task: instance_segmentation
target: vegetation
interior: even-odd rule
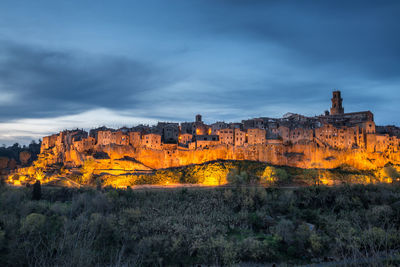
[[[37,143],[33,141],[27,146],[22,146],[17,143],[11,146],[7,147],[4,145],[0,147],[0,169],[5,169],[7,168],[12,169],[16,167],[16,164],[21,164],[24,166],[31,164],[32,162],[36,160],[40,151],[40,143],[41,142]]]
[[[61,164],[49,164],[49,160],[41,154],[32,166],[20,169],[20,172],[9,174],[3,181],[17,186],[35,183],[36,180],[40,180],[42,185],[52,185],[77,187],[81,186],[102,187],[111,186],[117,188],[124,188],[128,186],[149,185],[163,185],[174,186],[178,184],[195,184],[209,186],[242,183],[253,185],[257,184],[269,187],[282,186],[288,187],[295,186],[324,185],[394,183],[400,183],[400,166],[388,164],[383,168],[372,171],[358,170],[345,165],[335,169],[306,169],[284,166],[272,166],[266,163],[251,161],[220,160],[186,166],[156,170],[147,169],[143,170],[140,163],[127,163],[123,160],[100,162],[95,159],[86,160],[80,168],[69,169]],[[135,172],[136,168],[141,171]]]
[[[400,264],[398,253],[400,246],[400,187],[393,185],[361,185],[330,187],[318,186],[291,188],[268,188],[252,185],[252,177],[243,171],[232,171],[228,178],[240,182],[234,186],[211,188],[194,188],[151,190],[141,190],[104,188],[100,190],[85,188],[78,189],[42,187],[40,200],[31,200],[33,188],[0,187],[0,266],[49,265],[88,266],[130,265],[145,266],[163,265],[184,266],[197,264],[216,265],[230,265],[248,263],[274,263],[304,264],[315,262],[344,260],[356,266],[364,262],[376,266]]]
[[[110,175],[103,175],[101,179],[103,186],[123,187],[150,184],[166,185],[171,184],[195,184],[215,186],[229,183],[234,184],[238,183],[253,184],[260,184],[266,186],[288,186],[311,185],[335,185],[360,183],[358,184],[381,183],[383,182],[388,183],[397,182],[400,177],[398,170],[398,166],[389,165],[381,169],[374,171],[364,171],[350,168],[346,165],[336,169],[325,170],[317,169],[304,169],[285,166],[272,166],[266,163],[251,161],[221,161],[223,160],[194,165],[158,170],[150,174]],[[82,177],[77,177],[76,181],[80,182]]]

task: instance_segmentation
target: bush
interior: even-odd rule
[[[285,169],[272,167],[273,166],[267,166],[264,170],[264,171],[261,178],[262,178],[261,182],[267,185],[286,184],[290,181],[289,176]]]
[[[230,184],[238,186],[256,184],[259,182],[259,178],[257,176],[250,174],[249,174],[245,171],[239,172],[238,169],[231,169],[228,173],[226,177],[227,182]]]
[[[80,266],[103,266],[107,265],[146,266],[162,265],[169,266],[269,264],[273,262],[296,265],[305,265],[324,257],[361,259],[365,257],[376,260],[376,266],[384,265],[382,255],[397,251],[400,246],[398,227],[400,220],[400,188],[395,186],[359,185],[355,186],[290,188],[266,188],[246,185],[232,188],[202,188],[142,190],[128,190],[104,188],[100,191],[86,188],[70,189],[42,187],[42,201],[30,201],[30,189],[2,187],[0,193],[0,266],[62,266],[66,264]],[[247,173],[232,171],[233,177],[241,182],[249,180]]]
[[[44,232],[45,225],[46,221],[46,216],[36,213],[31,213],[24,219],[22,221],[20,230],[22,234],[39,234],[43,232]]]
[[[390,166],[385,166],[383,169],[384,176],[391,179],[393,181],[398,181],[399,177],[400,179],[400,175],[399,173],[394,167],[389,165]]]

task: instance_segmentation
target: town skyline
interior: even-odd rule
[[[3,142],[2,145],[11,145],[18,143],[21,145],[27,145],[33,141],[40,141],[43,137],[66,130],[81,129],[87,131],[105,127],[111,130],[118,130],[122,128],[130,128],[142,125],[146,126],[155,127],[159,123],[177,123],[179,124],[192,121],[195,116],[200,113],[195,113],[186,120],[175,120],[147,119],[143,118],[139,119],[134,117],[131,123],[126,122],[124,123],[114,123],[107,119],[107,117],[103,117],[103,124],[102,120],[98,120],[97,124],[90,125],[92,122],[83,120],[76,126],[69,124],[65,124],[65,127],[60,126],[56,127],[51,131],[42,132],[36,134],[36,139],[30,137],[21,139],[9,139],[5,141],[0,138]],[[303,114],[295,112],[287,112],[278,116],[269,116],[263,115],[244,118],[237,117],[236,119],[226,120],[213,117],[207,117],[208,112],[201,114],[204,119],[204,122],[210,125],[219,122],[226,122],[227,124],[238,123],[248,120],[259,118],[281,119],[290,114],[303,116],[309,118],[323,116],[325,112],[330,111],[331,107],[325,106],[322,112],[315,112],[313,115],[309,114]],[[387,126],[392,125],[396,126],[396,124],[380,124],[378,119],[377,125]],[[345,112],[358,112],[350,108],[346,108]],[[125,116],[125,121],[129,121],[129,116]],[[342,105],[345,106],[347,101],[347,97]],[[334,92],[338,89],[332,89],[328,92]],[[73,114],[70,118],[74,118]],[[327,102],[327,97],[324,102]]]

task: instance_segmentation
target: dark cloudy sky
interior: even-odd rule
[[[329,108],[331,93],[334,88],[341,89],[344,99],[345,111],[372,110],[378,124],[400,124],[399,110],[400,94],[400,1],[272,1],[250,0],[186,0],[106,1],[2,0],[0,4],[0,144],[24,143],[64,128],[89,128],[104,125],[115,127],[140,123],[153,123],[159,120],[178,121],[191,121],[196,113],[201,113],[207,123],[217,120],[232,121],[261,116],[279,117],[288,112],[316,115]]]

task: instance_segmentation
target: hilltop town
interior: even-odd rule
[[[173,123],[169,122],[160,122],[154,126],[141,125],[130,128],[111,129],[104,127],[90,130],[89,134],[83,130],[68,130],[49,136],[44,137],[41,148],[42,151],[55,147],[63,151],[75,150],[81,152],[93,149],[97,146],[118,145],[122,146],[143,147],[156,150],[185,148],[190,149],[205,149],[220,145],[224,145],[237,147],[264,144],[292,144],[300,142],[314,142],[320,146],[341,149],[364,148],[372,152],[397,151],[400,134],[400,128],[392,126],[382,127],[376,126],[374,122],[374,115],[369,111],[345,113],[342,104],[341,91],[333,91],[332,105],[330,112],[326,111],[324,115],[313,117],[307,117],[297,114],[289,113],[278,119],[265,117],[255,118],[232,123],[218,122],[208,125],[203,122],[201,115],[196,115],[194,122]]]
[[[166,150],[170,151],[179,150],[186,150],[212,149],[219,146],[225,146],[229,148],[248,147],[260,145],[291,145],[312,143],[321,148],[329,148],[339,150],[362,149],[368,152],[384,153],[385,152],[396,153],[399,148],[400,128],[393,126],[376,126],[374,122],[374,114],[370,111],[365,111],[349,113],[345,113],[342,103],[341,91],[334,91],[332,99],[332,107],[322,115],[313,117],[308,117],[297,114],[289,113],[280,118],[260,117],[231,123],[217,122],[209,125],[204,123],[201,115],[196,115],[194,122],[173,123],[169,122],[160,122],[154,126],[141,125],[130,128],[111,129],[104,127],[92,129],[89,133],[83,130],[68,130],[49,136],[44,137],[41,146],[41,152],[56,148],[57,153],[67,154],[82,153],[100,149],[107,146],[123,146],[137,149]]]
[[[33,177],[63,175],[67,177],[76,173],[83,173],[89,162],[91,171],[95,175],[109,174],[113,175],[140,174],[166,168],[185,166],[219,160],[245,160],[261,162],[276,165],[318,169],[331,169],[343,166],[348,166],[360,170],[375,170],[389,164],[400,164],[400,158],[400,128],[393,126],[379,126],[375,125],[373,112],[367,111],[345,113],[341,91],[333,91],[331,109],[318,116],[310,117],[289,113],[280,118],[263,117],[228,123],[222,121],[208,124],[203,121],[201,115],[196,115],[194,121],[181,123],[161,122],[154,126],[140,125],[129,128],[112,129],[104,127],[93,129],[88,132],[81,130],[67,130],[43,138],[38,157],[31,166],[23,166],[11,172],[10,177],[26,177],[22,179],[17,178],[17,183]],[[64,171],[61,175],[60,167]]]

